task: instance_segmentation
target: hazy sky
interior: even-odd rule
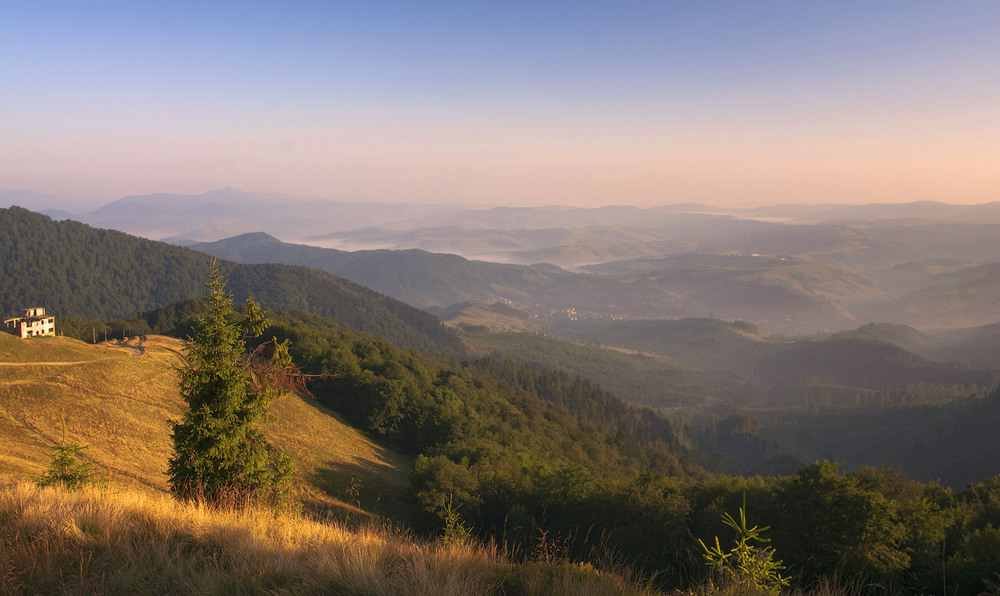
[[[715,2],[707,1],[501,2],[131,2],[113,3],[0,0],[0,189],[26,189],[104,203],[128,194],[163,192],[196,193],[229,186],[358,201],[500,204],[651,205],[694,201],[726,206],[797,202],[896,202],[927,199],[963,203],[1000,201],[1000,2]]]

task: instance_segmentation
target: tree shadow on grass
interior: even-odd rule
[[[309,483],[334,501],[305,500],[304,505],[326,517],[349,522],[387,518],[396,521],[412,522],[419,514],[408,483],[402,484],[383,475],[393,468],[389,466],[369,466],[328,461],[324,466],[319,467],[306,477]]]

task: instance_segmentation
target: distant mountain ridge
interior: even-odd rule
[[[456,208],[427,205],[347,202],[279,193],[247,192],[232,187],[195,195],[161,194],[126,196],[92,211],[74,216],[76,220],[95,226],[116,229],[154,239],[176,238],[191,241],[207,241],[253,231],[265,231],[285,237],[297,238],[307,234],[354,228],[451,211]]]
[[[845,304],[857,294],[872,291],[873,282],[835,266],[796,259],[707,255],[686,255],[660,260],[629,261],[591,268],[601,274],[568,272],[553,266],[496,264],[418,250],[379,250],[350,252],[285,243],[259,232],[190,247],[220,257],[246,263],[280,263],[304,265],[326,270],[421,308],[440,308],[463,303],[509,302],[535,316],[542,323],[576,317],[589,318],[613,317],[654,318],[717,315],[730,318],[774,319],[783,326],[786,317],[811,321],[814,326],[847,325],[853,320]]]

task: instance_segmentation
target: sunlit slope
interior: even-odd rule
[[[660,593],[616,574],[567,561],[519,563],[498,548],[465,541],[424,542],[382,526],[353,528],[288,512],[279,514],[259,509],[215,510],[173,500],[165,495],[127,489],[69,491],[55,487],[43,489],[21,479],[0,481],[0,593],[5,595],[70,594],[354,594],[378,595],[425,594],[452,596],[499,594],[549,595],[553,594],[592,595],[649,594]]]
[[[490,304],[468,303],[455,304],[445,308],[428,310],[439,317],[446,326],[482,330],[523,332],[536,330],[540,325],[527,313],[500,302]]]
[[[24,340],[0,333],[0,445],[0,474],[34,474],[42,471],[49,460],[52,446],[61,436],[61,416],[65,414],[67,438],[90,446],[83,452],[111,481],[160,491],[167,490],[166,464],[172,449],[169,423],[182,415],[184,404],[178,392],[176,367],[182,363],[181,341],[159,336],[93,345],[67,338],[48,337]],[[276,421],[265,430],[296,462],[305,499],[333,504],[335,499],[363,507],[380,500],[382,510],[402,507],[397,501],[407,480],[408,459],[372,443],[316,402],[291,395],[278,400],[271,408]]]

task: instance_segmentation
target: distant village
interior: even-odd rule
[[[23,309],[21,317],[8,318],[4,320],[3,330],[9,333],[22,338],[51,335],[55,335],[55,321],[54,316],[46,315],[44,307],[35,307],[31,308]]]

